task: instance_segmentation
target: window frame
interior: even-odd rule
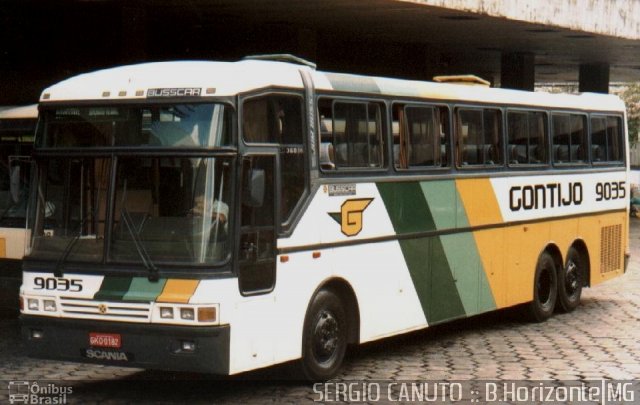
[[[123,100],[115,104],[96,102],[78,104],[62,103],[41,108],[33,140],[34,150],[56,153],[71,153],[81,151],[88,151],[92,153],[100,151],[127,151],[124,153],[143,153],[150,151],[157,153],[168,151],[186,152],[208,150],[229,150],[236,147],[238,134],[237,121],[240,114],[234,97],[218,97],[204,98],[200,100],[164,99],[151,100],[147,99],[139,100]],[[152,145],[128,145],[116,144],[113,138],[109,144],[97,146],[53,146],[46,144],[49,142],[48,125],[44,124],[45,116],[52,114],[59,109],[74,108],[122,108],[145,109],[157,107],[161,108],[179,105],[200,105],[203,104],[219,104],[224,106],[226,111],[231,112],[229,133],[230,137],[228,145],[215,146],[209,145],[180,146]]]
[[[389,113],[389,102],[380,98],[373,98],[358,96],[350,96],[326,94],[321,94],[316,96],[315,100],[317,132],[317,144],[318,172],[324,175],[334,176],[342,174],[365,173],[385,173],[389,171],[388,153],[389,123],[388,125]],[[382,147],[380,154],[382,161],[380,166],[376,167],[342,167],[336,166],[332,169],[327,169],[322,167],[321,162],[320,150],[323,143],[321,127],[322,127],[322,120],[320,112],[320,106],[323,100],[327,100],[331,103],[332,115],[331,119],[333,120],[333,110],[336,102],[361,104],[374,104],[379,107],[380,115],[380,143]],[[330,145],[334,145],[334,133],[332,128]]]
[[[450,104],[443,103],[423,102],[412,100],[393,99],[389,104],[389,110],[391,122],[389,133],[391,138],[389,150],[391,148],[391,159],[390,166],[392,166],[394,172],[401,173],[407,173],[431,171],[450,171],[454,166],[452,162],[453,149],[452,145],[453,133],[451,122],[452,109]],[[447,165],[418,165],[412,166],[408,164],[406,168],[401,167],[396,164],[395,153],[391,147],[392,146],[395,148],[394,136],[392,127],[394,110],[397,106],[401,106],[404,111],[407,108],[431,108],[437,110],[442,109],[446,110],[446,123],[440,120],[439,124],[446,124],[445,133],[445,143],[441,143],[440,146],[445,146],[445,155],[440,154],[441,163],[444,155],[447,161]],[[398,145],[401,146],[400,142]]]
[[[579,167],[587,167],[591,165],[590,136],[590,124],[589,113],[585,111],[559,110],[549,109],[548,112],[549,125],[550,143],[550,162],[554,168]],[[586,159],[581,162],[575,161],[562,161],[560,162],[556,161],[554,154],[555,139],[554,124],[553,119],[555,115],[565,115],[570,117],[575,116],[582,117],[584,126],[585,141],[588,147]],[[571,152],[569,149],[569,158]],[[570,119],[570,125],[572,124]]]
[[[505,145],[505,159],[507,167],[511,169],[534,169],[547,168],[551,166],[552,160],[550,151],[551,141],[550,114],[550,110],[546,109],[519,107],[514,108],[513,107],[506,108],[504,117],[505,123],[504,135]],[[544,148],[546,156],[546,161],[539,163],[512,163],[507,159],[507,155],[510,138],[509,125],[509,113],[540,113],[544,114]]]
[[[454,147],[455,169],[462,171],[484,170],[497,171],[507,168],[506,162],[505,143],[505,119],[506,115],[504,106],[489,104],[453,104],[453,133],[455,134]],[[474,164],[462,165],[462,154],[463,150],[459,146],[463,146],[462,139],[459,116],[460,110],[480,111],[491,110],[497,111],[500,115],[498,120],[500,127],[498,135],[501,143],[500,148],[500,154],[502,158],[502,162],[498,164]]]
[[[623,116],[615,113],[603,113],[598,112],[589,114],[588,120],[589,130],[589,160],[593,166],[622,166],[626,165],[627,157],[627,143],[625,139],[625,121]],[[593,141],[592,143],[593,131],[592,118],[614,118],[619,120],[620,135],[622,160],[616,160],[594,161],[592,152]]]
[[[307,97],[300,89],[291,89],[275,87],[270,87],[258,91],[239,94],[237,105],[237,135],[239,150],[239,156],[247,156],[260,155],[266,153],[275,153],[277,157],[276,162],[276,170],[278,174],[276,196],[277,214],[276,237],[289,237],[292,233],[302,216],[303,207],[308,204],[311,186],[310,177],[309,138],[308,140],[309,129]],[[304,172],[302,175],[304,179],[304,188],[300,197],[286,219],[281,211],[283,182],[282,175],[282,149],[295,145],[293,144],[246,142],[243,129],[244,107],[245,101],[270,95],[291,96],[299,98],[301,104],[302,140]]]

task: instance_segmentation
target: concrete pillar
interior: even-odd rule
[[[535,58],[533,53],[503,53],[501,57],[501,80],[500,78],[501,87],[514,89],[534,91],[535,83]]]
[[[579,92],[609,93],[609,83],[610,65],[607,63],[595,63],[593,64],[581,64],[579,68]]]

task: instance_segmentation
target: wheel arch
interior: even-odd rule
[[[550,243],[545,246],[545,247],[540,253],[538,257],[544,252],[548,252],[553,258],[556,266],[556,268],[560,268],[564,267],[564,263],[563,256],[558,246],[554,243]]]
[[[347,336],[347,343],[351,344],[355,344],[359,343],[360,324],[360,313],[358,303],[355,292],[349,282],[342,278],[334,277],[325,280],[318,286],[311,296],[307,305],[307,309],[305,315],[305,320],[312,302],[320,290],[329,290],[336,294],[342,302],[347,318],[348,325]]]

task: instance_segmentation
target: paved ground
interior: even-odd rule
[[[639,380],[640,374],[640,219],[632,219],[631,242],[632,258],[628,273],[622,277],[583,292],[582,305],[572,314],[558,314],[544,324],[521,323],[515,311],[502,311],[363,346],[350,352],[341,379],[374,381],[379,380],[572,380],[581,381],[597,379]],[[239,403],[248,404],[309,402],[320,397],[310,385],[295,381],[295,370],[289,365],[227,378],[188,374],[154,372],[30,359],[24,356],[16,319],[0,319],[0,404],[6,400],[8,381],[17,380],[38,381],[40,385],[70,386],[73,391],[66,396],[67,403]]]

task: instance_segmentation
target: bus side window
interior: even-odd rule
[[[351,169],[380,168],[384,166],[383,117],[384,108],[378,103],[363,101],[350,101],[321,99],[319,103],[320,131],[320,165],[325,170],[331,170],[343,168]]]
[[[587,160],[587,133],[586,116],[577,114],[553,113],[552,117],[553,145],[554,163],[574,164],[579,163],[585,163]]]
[[[394,159],[395,167],[399,169],[444,167],[448,165],[447,157],[448,153],[448,110],[444,107],[416,105],[393,105],[393,120],[392,124],[394,144]]]
[[[544,112],[531,111],[509,111],[507,114],[507,128],[508,134],[507,157],[507,161],[510,165],[533,164],[540,164],[547,163],[547,145],[548,133],[546,115]]]
[[[249,99],[243,102],[243,140],[249,144],[302,144],[303,139],[302,100],[301,96],[281,94],[270,94]]]
[[[501,113],[498,109],[463,108],[456,110],[457,139],[458,153],[458,165],[462,167],[471,166],[495,166],[503,164],[501,118]]]
[[[303,195],[306,185],[305,179],[304,132],[303,98],[299,95],[287,94],[268,94],[246,100],[243,104],[243,140],[249,144],[278,144],[280,148],[280,168],[282,184],[280,198],[280,212],[282,220],[286,223]]]
[[[620,162],[624,161],[624,149],[623,147],[624,141],[622,137],[622,125],[620,117],[610,116],[591,116],[591,156],[592,162],[599,163],[605,163]]]

